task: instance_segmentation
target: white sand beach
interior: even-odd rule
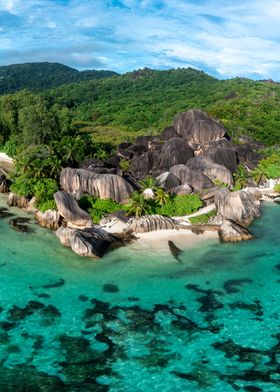
[[[134,249],[132,250],[140,251],[147,250],[163,254],[171,253],[170,252],[168,241],[173,241],[178,248],[183,249],[190,247],[199,245],[204,242],[212,239],[212,240],[216,239],[218,242],[218,235],[217,231],[207,231],[202,234],[196,234],[188,230],[160,230],[144,233],[140,233],[136,235],[138,240],[130,246]]]

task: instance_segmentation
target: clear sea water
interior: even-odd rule
[[[70,391],[187,392],[280,391],[280,208],[277,204],[264,204],[262,217],[250,227],[257,239],[241,244],[221,244],[216,240],[210,240],[202,245],[183,251],[181,264],[171,255],[132,250],[129,246],[115,251],[98,261],[79,257],[60,245],[54,234],[33,224],[34,233],[18,233],[9,226],[9,218],[0,218],[1,259],[0,264],[0,391],[25,391],[29,392]],[[12,210],[16,216],[24,215],[17,210]]]

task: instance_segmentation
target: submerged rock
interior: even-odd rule
[[[60,184],[62,189],[70,194],[78,200],[82,195],[87,194],[97,196],[102,199],[111,199],[121,203],[127,202],[130,194],[134,190],[130,184],[122,177],[114,174],[97,174],[87,170],[79,169],[66,168],[61,171],[60,180]]]
[[[169,217],[155,214],[156,215],[152,215],[142,216],[143,217],[137,219],[135,218],[131,218],[128,222],[126,226],[126,230],[131,231],[135,233],[142,233],[154,231],[159,230],[163,230],[172,229],[170,230],[178,229],[177,224],[175,220]]]
[[[68,192],[59,191],[55,193],[54,197],[58,211],[58,214],[65,218],[67,222],[76,226],[87,227],[92,226],[92,221],[90,215],[79,207],[77,202],[74,197],[67,193]]]
[[[220,227],[219,232],[218,230],[219,237],[222,242],[237,242],[249,240],[253,238],[253,235],[245,228],[230,220],[225,220]]]
[[[18,217],[16,218],[10,219],[9,222],[10,225],[14,230],[25,233],[29,233],[33,231],[34,230],[25,224],[30,222],[30,219],[28,218]]]

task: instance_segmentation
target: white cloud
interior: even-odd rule
[[[280,5],[279,0],[269,0],[265,2],[258,0],[237,0],[233,2],[222,0],[122,0],[124,7],[114,6],[115,1],[91,0],[71,0],[67,3],[53,0],[0,0],[0,10],[16,14],[21,23],[17,30],[13,29],[7,30],[0,22],[1,60],[2,64],[11,60],[24,61],[34,53],[33,61],[43,58],[54,58],[56,53],[57,61],[68,61],[68,65],[83,67],[97,64],[119,71],[125,71],[144,66],[161,68],[191,65],[215,71],[223,77],[258,75],[280,79],[280,25],[279,21]],[[82,51],[73,48],[82,46]]]

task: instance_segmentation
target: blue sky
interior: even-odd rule
[[[37,0],[0,0],[0,65],[38,61],[60,62],[79,69],[110,69],[121,73],[146,66],[157,69],[163,69],[192,66],[221,78],[229,78],[237,76],[249,77],[258,79],[269,78],[280,81],[280,0],[274,0],[195,0]]]

